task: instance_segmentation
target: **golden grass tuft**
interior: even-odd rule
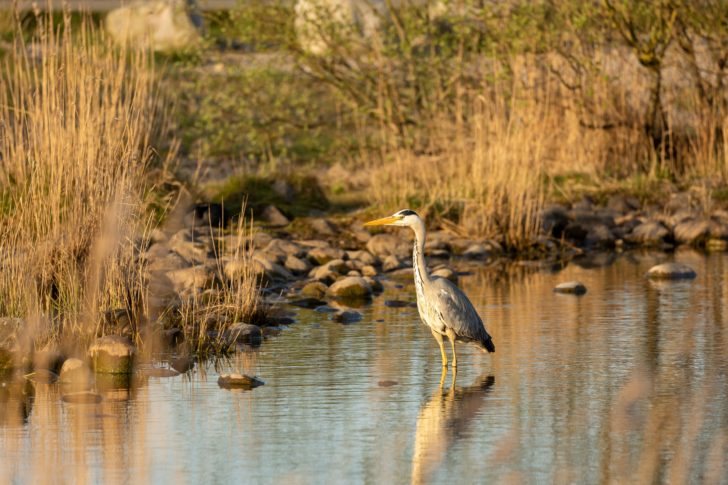
[[[68,13],[59,25],[53,26],[48,15],[38,15],[38,28],[32,39],[26,42],[18,29],[12,49],[5,58],[0,79],[0,274],[0,315],[22,317],[36,324],[30,330],[40,344],[63,334],[89,338],[96,333],[102,311],[112,308],[140,308],[141,287],[140,265],[136,263],[140,242],[137,238],[144,209],[142,198],[145,168],[151,154],[150,139],[158,121],[157,81],[149,55],[144,51],[113,47],[87,18],[73,28]]]

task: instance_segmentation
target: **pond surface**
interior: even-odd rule
[[[258,351],[240,353],[224,366],[260,376],[267,384],[251,391],[230,391],[217,387],[218,371],[210,364],[178,377],[150,377],[128,391],[106,392],[100,404],[70,404],[63,402],[57,385],[36,384],[32,399],[0,401],[0,483],[569,483],[728,482],[728,314],[728,256],[681,252],[674,255],[652,254],[598,255],[561,269],[518,266],[498,269],[472,266],[460,282],[485,320],[498,350],[493,356],[459,345],[459,368],[453,388],[451,371],[440,389],[441,365],[437,344],[412,308],[389,308],[384,299],[415,299],[412,286],[390,287],[363,311],[363,321],[348,325],[331,322],[328,314],[297,310],[297,323],[266,341]],[[690,264],[699,274],[694,281],[653,283],[643,277],[650,265],[673,259]],[[556,283],[575,279],[582,281],[590,291],[582,297],[553,294]]]

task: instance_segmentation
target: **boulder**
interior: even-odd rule
[[[623,214],[637,210],[640,206],[640,202],[636,197],[619,194],[615,194],[608,199],[607,204],[607,208],[615,212],[616,213]]]
[[[466,249],[463,253],[462,256],[466,258],[471,259],[479,260],[486,259],[489,255],[487,248],[482,244],[473,244]]]
[[[87,366],[85,362],[77,358],[68,358],[62,365],[60,373],[60,379],[62,383],[71,385],[84,387],[89,385],[92,379],[92,374],[91,369]]]
[[[320,218],[313,219],[309,222],[311,229],[313,229],[314,233],[320,236],[333,236],[338,233],[338,229],[336,225],[330,221],[326,219]]]
[[[262,210],[260,215],[260,219],[269,226],[278,227],[282,227],[290,224],[290,220],[274,205],[268,205]]]
[[[679,243],[683,244],[700,245],[704,244],[709,238],[711,234],[711,221],[706,219],[698,220],[688,219],[677,223],[674,228],[675,240]]]
[[[355,36],[364,39],[373,37],[379,27],[383,12],[377,12],[377,4],[360,0],[297,0],[295,4],[294,23],[296,38],[301,49],[311,55],[324,56],[333,48],[343,42],[351,41]]]
[[[299,257],[303,257],[305,253],[299,244],[283,239],[273,239],[267,244],[263,250],[266,252],[276,254],[280,254],[285,257],[289,255]]]
[[[106,336],[96,340],[90,347],[88,352],[92,365],[93,370],[98,373],[105,374],[131,374],[133,371],[133,366],[136,350],[128,338],[119,336]]]
[[[658,245],[669,242],[672,238],[672,233],[661,221],[649,220],[636,226],[628,237],[628,241],[645,245]]]
[[[390,255],[385,257],[382,263],[382,270],[385,272],[390,272],[407,266],[406,264],[394,255]]]
[[[546,234],[550,235],[556,238],[560,238],[569,222],[569,217],[566,208],[560,205],[553,205],[544,209],[541,213],[541,222],[543,230]]]
[[[347,276],[337,281],[328,288],[327,293],[331,296],[344,299],[360,299],[370,297],[372,293],[372,289],[370,285],[363,277],[351,276]]]
[[[326,293],[327,289],[327,285],[319,281],[317,281],[308,283],[302,288],[301,293],[302,296],[318,299],[321,299]]]
[[[370,265],[364,265],[360,270],[362,275],[365,276],[376,276],[378,273],[375,267]]]
[[[182,229],[173,235],[169,240],[168,244],[169,248],[179,255],[186,261],[191,264],[200,264],[205,262],[209,259],[211,247],[208,245],[206,240],[199,232],[188,229]]]
[[[311,264],[307,260],[299,258],[293,255],[288,255],[285,261],[284,266],[285,268],[293,273],[301,274],[302,273],[308,273],[311,269]]]
[[[582,295],[587,293],[587,289],[585,285],[578,281],[570,281],[559,284],[554,288],[554,292],[558,293],[567,294]]]
[[[225,339],[228,347],[240,343],[248,344],[256,346],[262,344],[263,337],[261,328],[256,325],[245,323],[237,323],[228,329],[225,333]]]
[[[105,20],[105,28],[111,38],[116,42],[122,44],[129,42],[138,45],[148,46],[157,51],[173,51],[186,50],[198,44],[201,40],[201,36],[195,24],[201,24],[198,17],[192,16],[185,0],[157,0],[155,1],[138,1],[113,10],[108,13]]]
[[[294,278],[292,274],[287,269],[280,265],[269,261],[263,258],[254,257],[252,262],[255,273],[259,275],[263,275],[273,280],[289,280]]]
[[[318,265],[322,265],[334,260],[343,260],[347,256],[344,250],[328,247],[322,247],[320,248],[315,248],[311,249],[308,253],[308,258],[313,262]]]
[[[363,250],[358,250],[356,251],[346,251],[349,260],[354,260],[362,262],[365,265],[375,265],[379,262],[377,258],[367,251]]]
[[[254,377],[238,373],[224,373],[219,376],[218,383],[219,387],[226,389],[240,389],[249,390],[264,385],[264,382],[256,377]]]
[[[174,290],[179,293],[188,290],[200,290],[209,287],[215,279],[215,271],[207,265],[199,265],[191,267],[167,272],[166,276],[172,283]]]
[[[692,279],[697,276],[694,270],[685,264],[679,263],[669,262],[653,266],[647,273],[647,277],[651,279],[668,279],[672,280],[677,279]]]
[[[346,324],[359,322],[362,318],[362,314],[356,311],[350,310],[344,310],[336,313],[332,315],[332,320],[336,322]]]
[[[374,293],[380,293],[385,289],[380,281],[369,276],[364,276],[363,279],[369,284],[372,289],[373,294]]]
[[[410,243],[398,237],[391,234],[376,234],[369,239],[366,246],[368,251],[382,260],[388,256],[394,256],[400,259],[405,259],[410,257],[412,249]]]

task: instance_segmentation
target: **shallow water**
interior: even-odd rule
[[[217,386],[218,373],[211,363],[183,376],[144,379],[130,390],[105,394],[100,404],[69,404],[61,401],[58,385],[35,385],[31,399],[0,401],[0,483],[114,482],[135,483],[515,483],[682,482],[728,483],[728,315],[727,256],[681,252],[674,255],[601,255],[561,268],[511,267],[507,270],[472,266],[460,282],[476,305],[496,343],[497,351],[492,357],[467,346],[459,346],[459,367],[454,388],[450,372],[440,390],[441,365],[437,345],[412,308],[388,308],[384,299],[414,299],[413,287],[394,288],[394,281],[374,303],[361,309],[365,319],[349,326],[331,322],[328,315],[297,309],[297,322],[254,352],[242,352],[223,366],[258,375],[267,384],[251,391],[226,391]],[[650,265],[673,258],[691,265],[699,276],[691,282],[655,283],[643,277]],[[590,291],[583,297],[553,294],[556,283],[580,279]]]

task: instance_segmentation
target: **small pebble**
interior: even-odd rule
[[[583,295],[587,293],[587,289],[585,285],[578,281],[571,281],[569,282],[561,283],[554,288],[554,291],[558,293],[566,294]]]

